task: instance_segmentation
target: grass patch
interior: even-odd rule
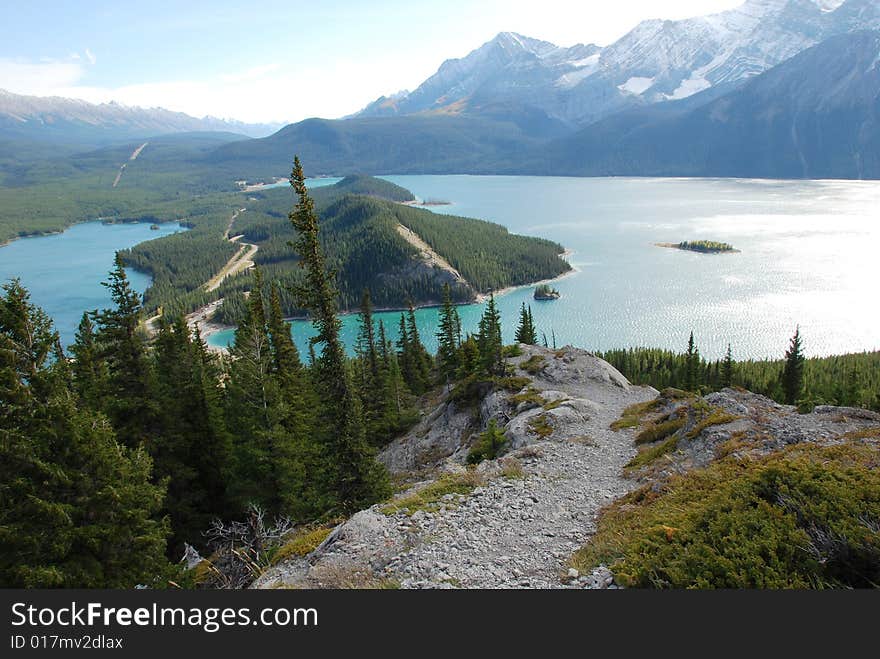
[[[615,431],[627,428],[638,427],[642,422],[643,417],[649,413],[656,410],[663,404],[661,397],[653,400],[628,406],[623,412],[621,418],[611,424],[610,428]]]
[[[660,443],[655,444],[649,447],[643,447],[637,454],[625,467],[625,469],[632,470],[649,464],[661,457],[675,451],[678,445],[678,437],[673,436]]]
[[[535,406],[544,406],[547,402],[534,387],[528,387],[527,390],[512,397],[513,404],[518,406],[523,403],[529,403]]]
[[[528,424],[530,431],[542,439],[544,439],[552,434],[554,430],[549,418],[546,414],[542,414],[529,419]]]
[[[428,512],[436,512],[440,508],[443,497],[448,494],[467,496],[477,487],[484,483],[482,476],[473,470],[469,470],[463,473],[443,475],[436,481],[410,495],[382,506],[382,512],[387,515],[392,515],[398,512],[404,512],[410,516],[420,510]]]
[[[875,448],[850,444],[828,447],[802,443],[764,457],[746,460],[726,459],[699,470],[672,477],[660,492],[646,485],[604,509],[595,537],[572,557],[572,566],[587,574],[598,564],[608,564],[619,584],[631,587],[664,588],[876,588],[880,581],[880,479]]]
[[[707,428],[716,425],[723,425],[737,420],[742,417],[724,412],[721,408],[715,408],[709,412],[707,416],[700,420],[686,435],[688,439],[694,439]]]
[[[643,444],[652,443],[664,439],[668,437],[683,427],[687,421],[685,417],[671,419],[658,423],[650,423],[637,434],[634,442],[639,445]]]
[[[509,377],[497,378],[494,383],[501,388],[513,392],[518,392],[532,383],[530,378],[523,376],[507,376]]]
[[[855,440],[880,438],[880,426],[877,426],[848,432],[842,435],[841,438],[846,439],[851,439]]]
[[[561,398],[547,403],[542,406],[545,411],[549,411],[559,407],[565,402],[570,399],[565,398]]]
[[[323,527],[315,529],[305,529],[295,532],[294,537],[281,546],[272,558],[273,565],[292,557],[303,557],[311,553],[315,549],[325,540],[332,530],[332,527]]]
[[[546,360],[544,356],[540,355],[533,355],[527,360],[520,364],[520,368],[533,375],[535,375],[543,369]]]
[[[501,477],[511,480],[521,480],[526,478],[526,474],[520,462],[515,458],[511,457],[507,457],[501,460]]]

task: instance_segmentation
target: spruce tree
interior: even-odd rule
[[[3,287],[5,295],[0,300],[0,467],[0,584],[4,587],[130,588],[140,583],[161,587],[170,567],[164,557],[167,526],[157,518],[165,491],[151,482],[151,461],[142,449],[130,449],[119,445],[106,418],[80,406],[72,389],[71,372],[58,348],[58,337],[45,313],[30,303],[28,293],[17,280]]]
[[[75,389],[82,401],[93,409],[104,409],[108,392],[108,375],[106,362],[101,358],[95,336],[95,328],[90,314],[86,311],[83,315],[75,336],[75,340],[70,349],[74,357],[72,368]]]
[[[698,375],[698,371],[700,363],[700,358],[699,351],[695,343],[693,332],[691,332],[689,338],[685,363],[685,390],[692,392],[696,392],[699,386]]]
[[[162,416],[162,432],[151,448],[156,479],[168,479],[168,496],[165,509],[170,517],[173,534],[168,546],[172,557],[179,556],[185,542],[201,547],[202,534],[214,518],[228,513],[227,484],[232,476],[232,443],[226,427],[222,409],[219,370],[199,337],[194,339],[183,317],[170,324],[163,318],[154,351],[157,377],[157,394]]]
[[[533,320],[530,305],[528,309],[524,301],[521,306],[520,317],[520,321],[516,331],[515,340],[518,344],[537,345],[538,341],[536,329]]]
[[[479,330],[476,340],[479,352],[482,369],[489,375],[498,375],[503,374],[503,346],[500,314],[495,303],[494,296],[491,294],[479,324]]]
[[[438,361],[441,373],[448,379],[455,374],[459,367],[458,356],[460,321],[456,308],[453,304],[449,284],[445,283],[443,289],[443,301],[440,313],[438,330],[436,334],[438,341]]]
[[[789,347],[785,353],[785,363],[782,375],[781,382],[785,403],[792,405],[796,404],[803,394],[804,372],[805,358],[803,354],[802,341],[798,326],[790,341]]]
[[[733,362],[731,346],[729,343],[727,349],[722,365],[721,372],[721,378],[723,387],[731,387],[733,383]]]
[[[412,389],[420,394],[425,392],[431,387],[431,370],[434,362],[421,340],[417,325],[414,306],[410,301],[407,317],[407,332],[408,336],[407,343],[412,353],[412,360],[414,372],[417,381],[416,388]]]
[[[107,382],[108,394],[102,409],[110,418],[119,440],[130,447],[149,446],[158,431],[160,413],[153,394],[154,375],[147,357],[145,336],[139,331],[141,308],[139,296],[130,286],[121,257],[117,253],[114,268],[110,273],[108,282],[103,283],[110,291],[115,308],[102,310],[95,315],[98,327],[95,337],[99,349],[98,358],[106,364],[108,376]]]
[[[300,259],[298,263],[305,271],[304,283],[297,290],[300,306],[309,310],[317,333],[315,343],[321,346],[321,353],[316,362],[316,383],[321,405],[321,431],[325,452],[325,462],[329,488],[342,510],[358,509],[376,502],[388,494],[390,488],[385,468],[375,460],[374,453],[367,441],[360,402],[354,390],[346,364],[345,352],[339,336],[340,322],[337,316],[337,293],[332,278],[328,272],[319,239],[319,220],[305,183],[305,177],[299,159],[295,158],[290,181],[299,200],[288,216],[297,234],[293,247]]]

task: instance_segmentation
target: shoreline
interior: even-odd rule
[[[186,315],[185,319],[191,330],[198,328],[202,338],[210,351],[223,354],[228,353],[228,347],[211,345],[207,339],[218,333],[229,330],[235,330],[236,326],[220,324],[212,321],[211,317],[223,302],[223,297],[197,309]],[[555,277],[525,284],[510,286],[486,294],[478,293],[472,301],[454,303],[455,307],[486,303],[490,295],[496,297],[501,297],[517,290],[555,282],[581,272],[574,265],[571,269]],[[378,307],[373,309],[373,313],[391,313],[408,311],[410,307]],[[415,310],[437,308],[441,307],[443,302],[429,302],[413,306]],[[307,316],[291,316],[283,319],[288,322],[295,321],[309,321]],[[357,315],[360,311],[354,310],[338,311],[339,316]],[[564,258],[574,254],[573,250],[565,250],[560,256]]]

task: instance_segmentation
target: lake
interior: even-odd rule
[[[535,302],[529,286],[498,298],[507,341],[512,341],[521,302],[531,304],[539,332],[555,333],[558,346],[568,343],[596,350],[635,346],[660,347],[683,351],[692,329],[701,352],[709,358],[721,358],[729,342],[736,358],[781,357],[798,323],[804,337],[806,354],[817,356],[880,348],[880,311],[876,289],[880,276],[880,182],[520,177],[489,176],[386,176],[389,180],[409,189],[419,198],[449,200],[451,205],[430,207],[433,212],[477,217],[498,222],[514,232],[551,238],[574,252],[569,260],[578,271],[555,284],[563,296],[559,301]],[[658,247],[654,243],[702,239],[728,242],[741,251],[733,254],[702,254]],[[430,349],[435,349],[436,308],[416,312],[422,337]],[[479,305],[459,307],[466,330],[474,331],[483,308]],[[303,350],[311,333],[309,323],[295,322],[294,335]],[[344,337],[350,346],[356,333],[356,316],[347,316],[343,324]],[[399,314],[379,314],[392,334],[395,338]],[[226,345],[231,339],[231,331],[210,337],[213,345]]]
[[[0,249],[0,282],[4,283],[17,276],[31,293],[31,301],[45,310],[53,319],[65,346],[72,342],[83,311],[108,307],[112,304],[109,292],[102,284],[113,266],[116,251],[133,246],[139,243],[183,230],[179,223],[160,223],[157,230],[150,230],[151,223],[134,223],[104,224],[98,220],[72,226],[62,233],[18,239]],[[148,275],[127,269],[132,287],[142,294],[150,284],[151,279]]]
[[[555,284],[563,298],[550,302],[534,302],[530,286],[499,297],[506,340],[511,342],[521,302],[531,304],[538,329],[562,345],[568,343],[596,350],[643,345],[684,351],[691,329],[704,356],[720,358],[730,342],[735,358],[781,357],[796,326],[800,323],[808,355],[820,355],[880,349],[880,312],[876,289],[880,276],[880,182],[518,177],[484,176],[387,176],[423,199],[449,200],[450,206],[431,206],[433,212],[477,217],[501,223],[514,232],[555,239],[574,252],[569,259],[578,271]],[[77,225],[59,235],[18,240],[0,249],[0,279],[20,276],[38,304],[54,317],[65,343],[70,342],[83,310],[106,306],[110,301],[102,285],[116,250],[180,229],[165,223],[157,233],[146,224],[101,225],[95,222]],[[701,254],[657,247],[656,243],[703,239],[727,242],[742,251],[734,254]],[[430,349],[435,349],[436,308],[416,311],[422,337]],[[482,308],[479,304],[460,307],[465,330],[475,331]],[[306,351],[310,323],[294,322],[294,335],[301,350]],[[344,339],[352,346],[357,327],[356,315],[343,318]],[[395,339],[399,313],[378,314]],[[133,286],[142,292],[149,283],[148,276],[132,273]],[[227,345],[233,333],[225,332],[209,337],[213,345]],[[331,179],[310,181],[313,186]]]

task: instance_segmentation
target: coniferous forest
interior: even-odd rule
[[[289,293],[310,316],[318,331],[307,356],[299,354],[285,321],[278,282],[265,282],[261,268],[254,270],[254,283],[228,358],[220,360],[180,316],[163,315],[153,339],[143,331],[144,306],[129,284],[120,256],[104,284],[111,292],[113,307],[84,314],[74,343],[65,353],[47,315],[30,302],[28,292],[17,280],[5,285],[0,303],[0,368],[3,405],[2,414],[0,537],[0,583],[6,587],[165,587],[186,582],[175,565],[189,545],[212,556],[216,566],[233,559],[223,552],[225,524],[241,519],[282,519],[284,524],[302,525],[335,519],[386,498],[392,492],[388,476],[374,452],[418,419],[417,397],[450,379],[498,372],[501,356],[500,323],[492,302],[477,337],[463,337],[450,286],[444,287],[439,357],[435,359],[422,344],[412,310],[400,316],[402,330],[396,346],[387,340],[384,324],[373,322],[370,290],[361,290],[361,326],[355,358],[347,358],[339,336],[338,292],[321,243],[319,220],[298,160],[291,175],[298,202],[287,218],[296,238],[289,248],[298,255],[301,285]],[[206,581],[225,586],[236,567],[227,565],[222,579]],[[243,548],[232,546],[234,556],[240,557]]]

